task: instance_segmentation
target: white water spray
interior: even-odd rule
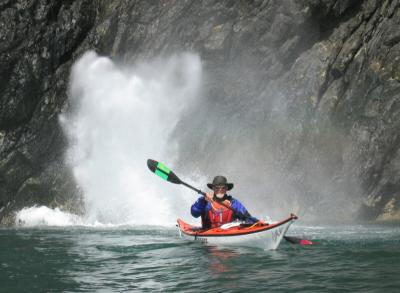
[[[82,220],[84,224],[91,225],[95,223],[123,225],[161,225],[173,223],[178,215],[188,213],[189,203],[193,198],[181,196],[182,190],[158,178],[147,169],[146,162],[149,157],[169,163],[173,161],[174,147],[169,141],[169,137],[186,106],[194,102],[198,94],[201,82],[202,69],[199,57],[193,54],[183,54],[139,64],[130,68],[118,66],[108,58],[98,56],[93,52],[87,52],[72,68],[69,93],[70,111],[60,117],[60,121],[69,139],[70,143],[66,161],[71,167],[76,180],[84,194],[86,216]],[[24,220],[30,222],[25,215]]]
[[[68,226],[83,225],[82,219],[79,216],[64,212],[57,208],[53,209],[44,206],[38,207],[34,206],[34,207],[25,208],[18,212],[16,218],[16,224],[23,226]]]

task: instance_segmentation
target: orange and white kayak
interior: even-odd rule
[[[297,219],[297,215],[291,214],[289,217],[279,222],[274,223],[262,224],[258,223],[253,225],[243,224],[239,222],[231,222],[216,228],[206,229],[206,230],[189,224],[180,219],[177,220],[179,232],[182,238],[213,244],[259,247],[266,250],[277,249],[280,243],[291,224]]]

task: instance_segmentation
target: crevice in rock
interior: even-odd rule
[[[1,4],[0,2],[0,10],[4,11],[5,10],[14,6],[12,5],[15,3],[12,3],[16,0],[3,0]]]
[[[58,19],[58,16],[60,11],[63,6],[67,1],[55,1],[55,2],[50,8],[47,15],[46,19],[47,25],[51,25],[52,23],[56,23]]]
[[[337,2],[333,3],[329,9],[327,15],[317,15],[321,9],[321,7],[315,7],[313,14],[317,14],[315,17],[317,21],[316,21],[319,25],[320,32],[319,41],[323,41],[329,39],[335,29],[340,26],[341,23],[344,23],[355,17],[361,10],[362,5],[363,1],[361,0],[356,0],[351,7],[344,11],[343,15],[336,15],[332,9]]]
[[[359,45],[356,48],[352,49],[352,53],[349,59],[344,63],[344,68],[341,70],[337,70],[339,69],[332,67],[337,61],[340,54],[343,48],[340,49],[330,63],[328,64],[326,72],[325,79],[318,92],[317,97],[317,101],[316,108],[317,108],[323,96],[333,81],[345,75],[349,67],[352,63],[355,57],[362,47],[366,46],[365,40],[360,41]],[[346,37],[341,43],[344,44],[364,25],[366,26],[373,17],[377,12],[379,7],[377,6],[374,10],[370,15],[370,16],[362,21],[349,32]],[[379,18],[376,18],[372,26],[374,29]],[[337,99],[336,105],[340,103],[341,97]],[[360,34],[359,38],[360,37],[365,36],[365,32]],[[344,93],[347,91],[345,90],[342,92]]]

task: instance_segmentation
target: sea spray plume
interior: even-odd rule
[[[148,174],[145,164],[148,157],[165,157],[168,153],[170,158],[174,155],[174,145],[169,143],[169,136],[185,107],[194,101],[198,95],[202,71],[199,56],[188,53],[141,63],[130,67],[117,65],[108,58],[99,56],[93,52],[86,52],[72,68],[69,93],[70,103],[70,111],[60,117],[61,122],[70,142],[67,154],[67,162],[71,167],[77,182],[83,191],[87,221],[91,223],[95,222],[119,224],[160,224],[174,221],[177,210],[175,201],[180,200],[176,190],[169,192],[170,188],[155,182],[153,177]]]

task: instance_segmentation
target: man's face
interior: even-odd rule
[[[227,189],[226,185],[218,185],[214,186],[213,190],[215,195],[217,196],[215,197],[222,198],[226,193]]]

